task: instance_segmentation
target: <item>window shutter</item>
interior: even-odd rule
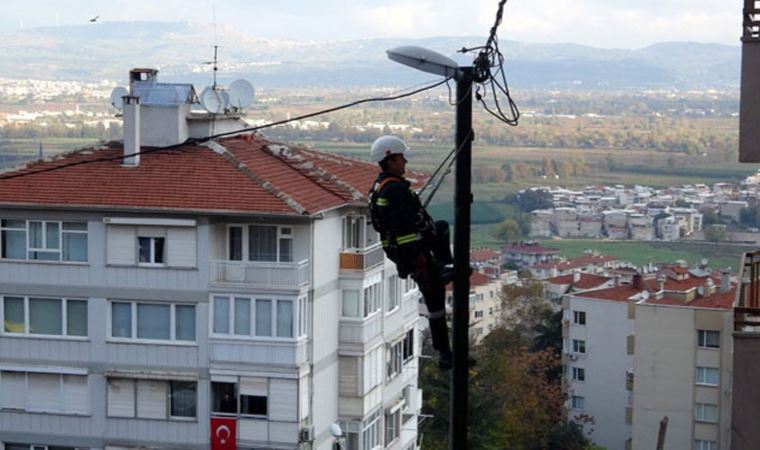
[[[239,389],[240,389],[240,395],[255,396],[268,396],[268,390],[267,379],[263,378],[241,377]]]
[[[86,376],[63,375],[63,410],[68,413],[81,414],[90,414],[89,390]]]
[[[132,265],[136,264],[136,244],[135,227],[131,226],[125,226],[109,225],[107,231],[107,263],[117,265]]]
[[[298,419],[297,415],[298,399],[298,384],[296,380],[276,379],[270,379],[270,403],[269,420],[276,420],[289,421],[296,422]]]
[[[168,384],[166,381],[138,380],[137,385],[137,417],[141,418],[160,419],[167,419]]]
[[[3,371],[0,375],[0,408],[9,409],[25,409],[25,378],[26,374],[23,372],[17,372]]]
[[[134,380],[130,379],[108,379],[107,403],[107,415],[110,417],[135,417],[134,398],[135,393]]]
[[[32,411],[61,412],[61,376],[57,374],[48,374],[28,373],[27,377],[28,393],[27,397],[28,405],[28,409]]]
[[[168,265],[172,267],[196,267],[196,250],[197,246],[196,241],[196,229],[184,227],[169,227],[167,234]]]

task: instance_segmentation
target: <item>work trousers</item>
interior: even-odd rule
[[[438,270],[431,256],[430,252],[426,251],[423,254],[427,260],[424,264],[416,266],[414,271],[412,277],[418,285],[423,297],[428,310],[428,316],[433,346],[437,351],[442,352],[450,351],[450,347],[448,335],[448,330],[445,311],[445,287],[440,277]]]

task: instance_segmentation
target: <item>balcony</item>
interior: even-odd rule
[[[210,283],[212,287],[219,288],[279,289],[297,289],[309,283],[309,259],[298,262],[234,261],[220,260],[212,260],[210,266]]]
[[[339,343],[341,347],[349,347],[360,351],[364,351],[366,345],[371,342],[374,338],[382,334],[382,312],[377,312],[364,319],[341,319],[339,323]]]
[[[384,259],[384,252],[380,243],[375,245],[361,249],[342,249],[340,255],[340,269],[348,271],[364,271],[383,263]]]
[[[310,360],[308,340],[275,340],[261,339],[251,340],[216,338],[212,338],[210,342],[210,361],[216,367],[222,367],[226,365],[233,367],[238,367],[242,364],[294,366],[299,366]]]

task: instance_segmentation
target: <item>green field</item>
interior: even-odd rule
[[[571,239],[562,239],[560,240],[540,240],[541,245],[559,249],[563,257],[570,258],[582,255],[585,250],[592,249],[604,254],[617,257],[622,260],[631,262],[637,265],[641,265],[649,263],[669,263],[679,259],[684,260],[690,265],[698,264],[704,258],[708,260],[708,265],[714,269],[731,267],[734,271],[738,270],[741,254],[747,251],[757,249],[752,246],[745,246],[707,243],[681,242],[674,243],[630,241],[614,241]]]

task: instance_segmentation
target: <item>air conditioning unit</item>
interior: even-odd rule
[[[299,433],[299,441],[302,442],[311,442],[315,440],[314,431],[314,427],[312,426],[310,427],[306,427],[301,429]]]
[[[568,359],[572,361],[576,361],[578,358],[578,357],[576,354],[572,353],[569,354],[568,355]]]
[[[403,397],[405,401],[408,408],[412,411],[417,411],[421,408],[422,402],[422,391],[418,389],[412,385],[408,385],[403,390]]]

